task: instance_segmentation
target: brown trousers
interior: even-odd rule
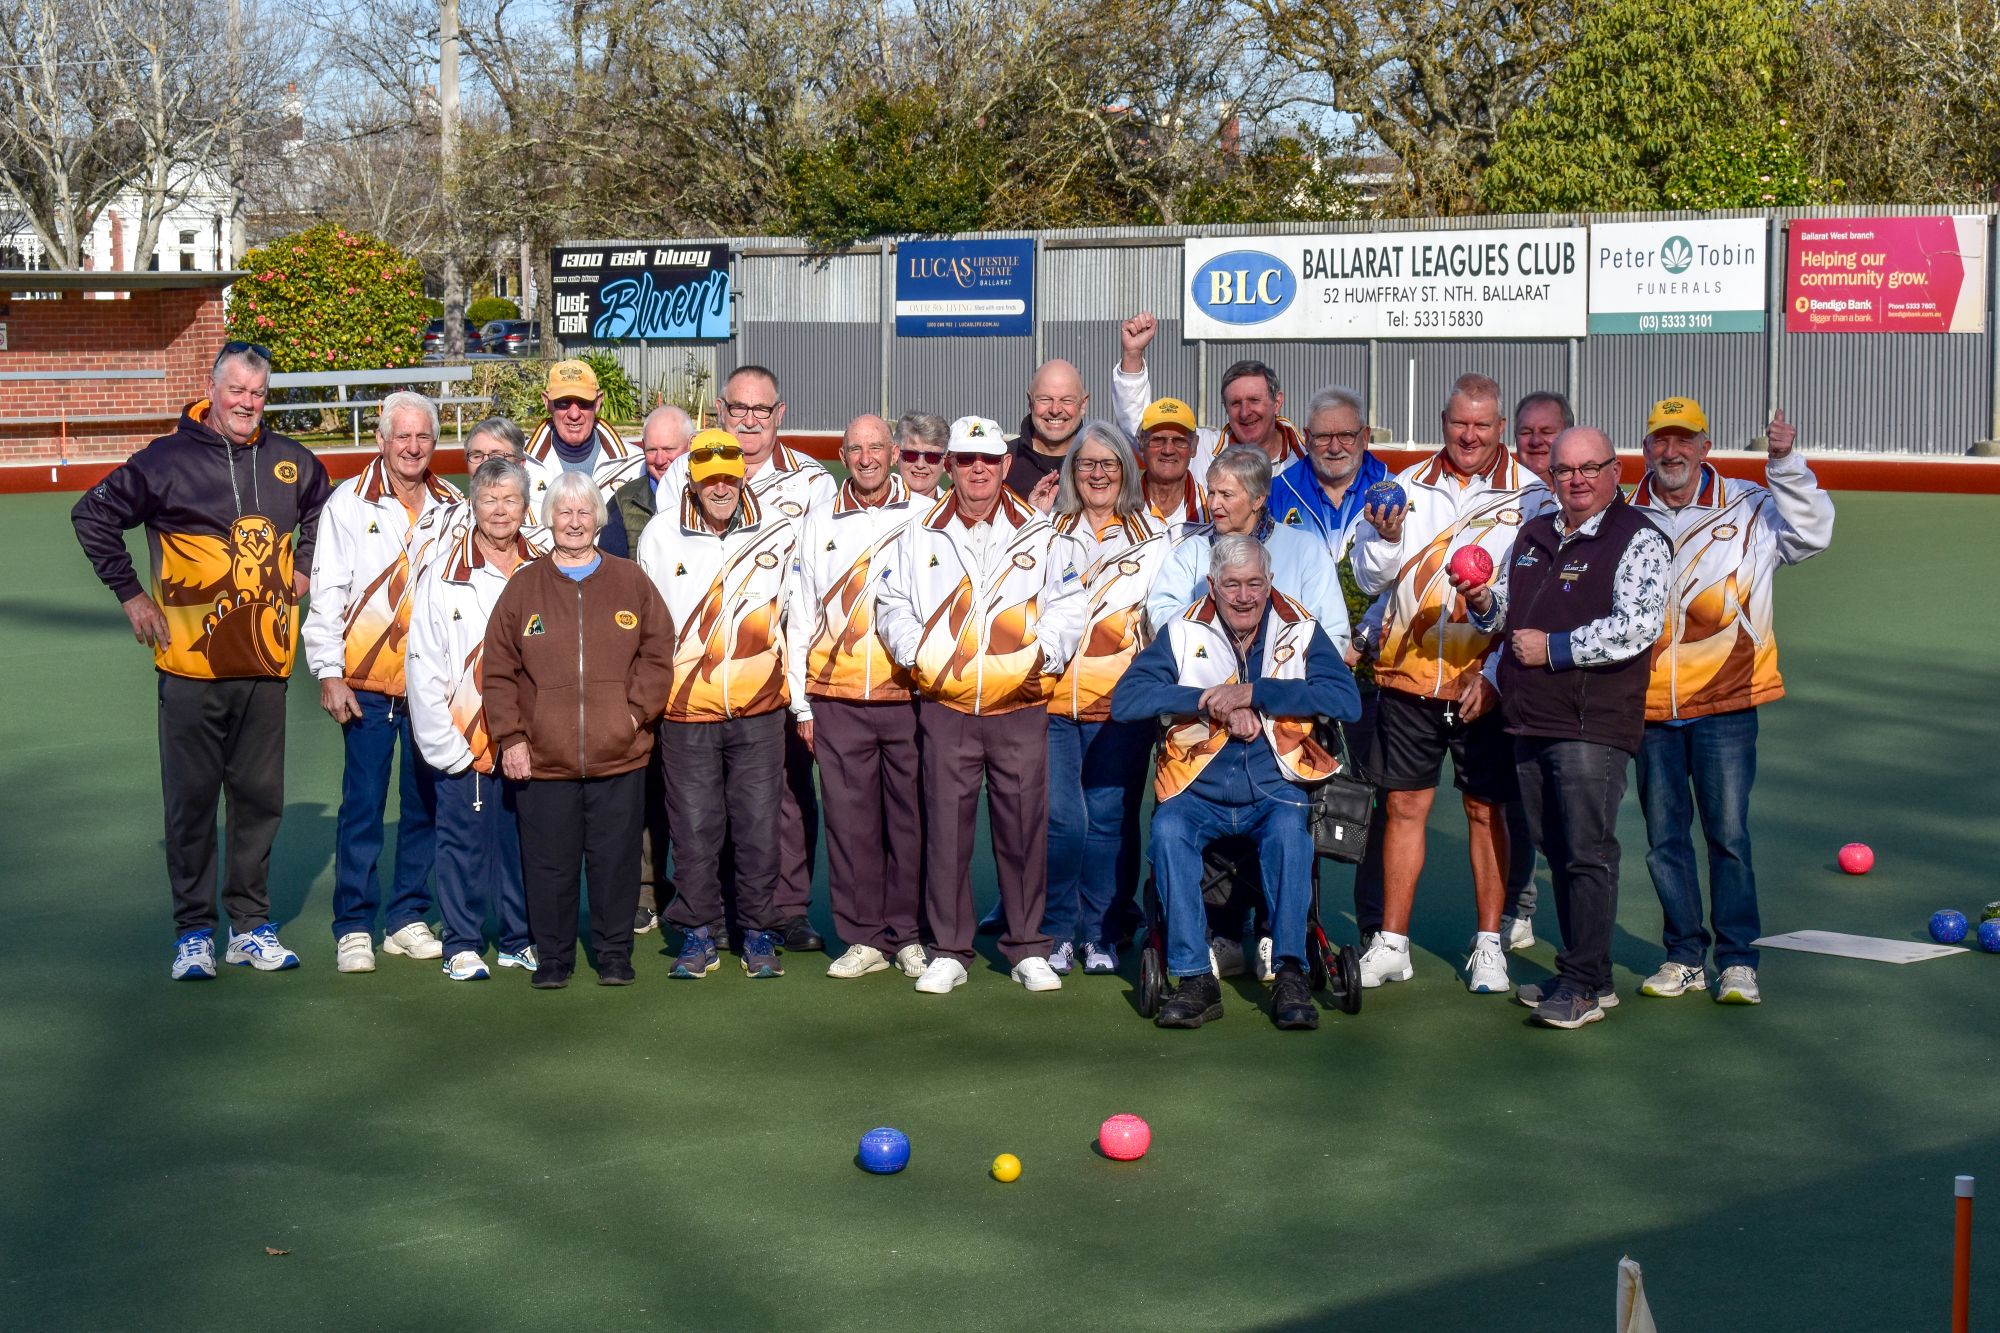
[[[971,963],[977,918],[971,886],[971,859],[975,842],[978,800],[983,780],[987,792],[989,833],[996,867],[1004,924],[999,950],[1009,964],[1050,954],[1050,938],[1040,930],[1047,890],[1047,711],[1034,706],[1003,714],[977,717],[928,701],[919,708],[925,824],[925,905],[934,942],[933,952]]]
[[[918,940],[918,916],[922,893],[922,801],[916,707],[912,702],[861,703],[815,697],[813,704],[816,752],[821,773],[829,874],[829,893],[836,935],[843,943],[869,945],[889,955]]]

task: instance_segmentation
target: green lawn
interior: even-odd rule
[[[287,819],[274,855],[274,906],[302,969],[171,985],[150,663],[73,543],[62,496],[0,499],[17,571],[0,604],[7,962],[0,971],[1,1323],[13,1328],[446,1327],[1146,1328],[1609,1329],[1618,1256],[1640,1260],[1661,1329],[1875,1330],[1943,1327],[1949,1303],[1952,1174],[1986,1177],[1974,1326],[2000,1310],[2000,959],[1976,954],[1906,967],[1767,952],[1761,1010],[1637,998],[1636,983],[1661,957],[1636,808],[1627,800],[1616,1012],[1575,1035],[1532,1029],[1518,1006],[1465,994],[1452,973],[1472,923],[1461,822],[1439,815],[1416,925],[1417,977],[1307,1035],[1272,1031],[1253,985],[1233,988],[1227,1021],[1197,1033],[1161,1033],[1134,1015],[1129,978],[1073,978],[1060,994],[1029,996],[988,965],[950,999],[918,998],[895,973],[839,984],[801,957],[783,982],[751,986],[731,963],[704,984],[670,984],[659,936],[648,937],[635,988],[532,993],[520,973],[451,986],[429,965],[388,958],[372,977],[334,974],[328,900],[340,748],[306,684],[292,690]],[[1834,550],[1781,578],[1779,629],[1792,697],[1766,711],[1754,823],[1768,931],[1817,927],[1912,938],[1933,909],[1996,899],[1995,500],[1843,494]],[[1147,1116],[1156,1146],[1141,1164],[1115,1165],[1090,1151],[1096,1124],[1116,1110]],[[877,1123],[904,1127],[916,1144],[907,1173],[870,1178],[851,1163],[857,1137]],[[1864,879],[1838,874],[1832,854],[1851,838],[1874,845],[1879,867]],[[983,1174],[1000,1150],[1026,1164],[1011,1187]],[[1344,937],[1345,872],[1329,876],[1329,918]],[[1547,974],[1546,942],[1515,966],[1518,980]]]

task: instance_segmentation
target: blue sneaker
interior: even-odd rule
[[[282,945],[274,926],[267,923],[250,932],[231,935],[224,961],[232,965],[247,965],[261,971],[276,971],[294,969],[300,964],[297,955]]]
[[[203,928],[184,933],[177,941],[176,952],[170,973],[172,980],[199,980],[214,979],[217,974],[213,944],[213,929]]]
[[[684,933],[682,948],[669,975],[675,979],[702,979],[719,967],[719,952],[709,928],[699,928]]]
[[[533,945],[527,945],[516,951],[502,949],[497,955],[497,965],[501,968],[509,968],[533,972],[539,967],[539,961]]]
[[[782,977],[784,973],[779,957],[781,938],[777,931],[747,931],[740,961],[745,972],[751,979],[765,979]]]

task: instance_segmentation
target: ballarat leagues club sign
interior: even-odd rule
[[[732,306],[728,246],[684,245],[671,242],[615,242],[599,246],[553,248],[550,254],[557,335],[565,340],[601,342],[638,339],[708,340],[731,337]]]

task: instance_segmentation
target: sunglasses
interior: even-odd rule
[[[923,451],[906,449],[901,452],[902,459],[906,461],[912,461],[931,466],[937,466],[942,464],[947,454],[941,451]]]
[[[255,355],[267,361],[271,359],[271,353],[268,347],[258,343],[236,340],[224,342],[219,356],[237,356],[247,352]]]
[[[594,409],[597,403],[593,400],[565,396],[552,401],[550,410],[564,412]]]
[[[701,447],[690,450],[687,456],[692,463],[705,463],[719,459],[728,461],[739,460],[743,455],[742,449],[736,445],[718,445]]]

